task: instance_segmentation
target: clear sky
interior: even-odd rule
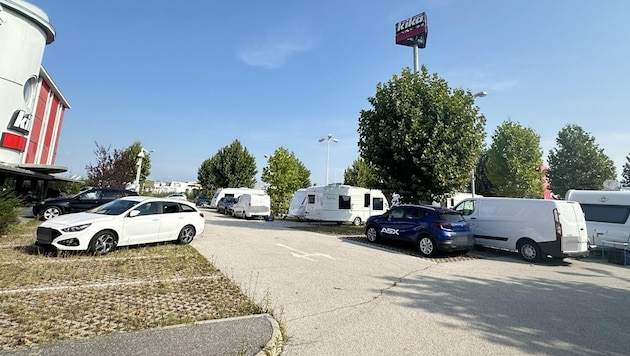
[[[311,172],[311,180],[321,186],[326,179],[327,143],[317,141],[330,133],[340,142],[330,144],[329,182],[342,180],[343,171],[358,157],[358,118],[361,110],[370,108],[367,98],[375,94],[376,85],[413,66],[412,48],[394,44],[394,23],[426,11],[429,31],[427,45],[419,54],[420,63],[447,80],[451,86],[489,93],[476,101],[486,119],[487,143],[498,125],[508,118],[539,133],[545,161],[561,127],[576,123],[596,138],[596,142],[615,163],[618,175],[630,151],[630,51],[627,16],[630,11],[630,0],[610,0],[598,2],[574,1],[438,0],[415,2],[397,0],[243,1],[134,1],[32,0],[47,13],[58,34],[55,41],[46,47],[43,64],[73,108],[65,113],[56,164],[69,167],[69,175],[85,175],[85,165],[95,162],[95,143],[122,149],[138,140],[152,152],[151,180],[196,181],[199,165],[237,138],[256,159],[259,177],[266,162],[264,156],[282,146],[293,152]]]

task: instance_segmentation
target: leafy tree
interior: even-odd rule
[[[418,74],[405,67],[400,76],[395,75],[385,84],[377,84],[375,97],[367,98],[373,109],[361,111],[358,130],[360,155],[371,168],[382,190],[399,193],[407,202],[424,201],[439,201],[447,194],[461,190],[470,183],[471,173],[480,156],[483,143],[485,118],[474,104],[474,99],[471,93],[462,89],[451,89],[446,81],[436,74],[430,75],[424,65]]]
[[[488,158],[488,151],[486,148],[482,153],[476,168],[475,171],[475,193],[480,195],[487,196],[496,196],[496,189],[490,181],[487,176],[486,169]]]
[[[144,149],[140,141],[136,141],[130,146],[125,149],[125,155],[126,159],[135,162],[134,175],[134,182],[135,180],[135,176],[137,172],[137,168],[138,154]],[[140,186],[142,187],[147,178],[150,174],[151,166],[151,160],[149,152],[145,151],[140,172]]]
[[[508,197],[543,198],[543,180],[544,174],[540,169],[542,165],[542,150],[540,146],[540,137],[530,128],[525,128],[519,124],[508,120],[502,123],[496,130],[492,137],[492,143],[487,153],[485,172],[488,179],[492,184],[497,195]]]
[[[310,172],[295,156],[293,152],[289,152],[286,148],[280,146],[268,159],[268,165],[264,167],[261,178],[263,182],[268,183],[267,193],[271,199],[271,210],[274,212],[283,212],[288,211],[290,201],[293,195],[298,189],[311,186],[310,176]]]
[[[376,187],[378,185],[378,181],[372,170],[365,161],[365,160],[360,157],[354,161],[351,166],[344,171],[344,184],[368,188]]]
[[[256,181],[255,175],[257,171],[254,157],[241,144],[239,140],[235,140],[229,145],[222,148],[213,156],[203,162],[198,171],[198,181],[204,188],[213,190],[218,188],[235,187],[245,187],[254,188]]]
[[[563,197],[569,189],[595,190],[602,189],[603,182],[608,179],[615,179],[616,175],[614,163],[595,142],[595,138],[585,131],[578,125],[566,125],[558,134],[556,141],[556,147],[550,150],[548,158],[549,166],[547,173],[551,191]]]
[[[127,184],[135,180],[136,165],[136,161],[131,159],[128,155],[125,150],[114,149],[111,153],[111,148],[102,146],[96,143],[97,148],[94,152],[96,156],[96,165],[91,164],[86,165],[86,170],[88,179],[93,185],[102,187],[125,188]]]
[[[623,167],[622,179],[621,183],[624,187],[630,185],[630,155],[629,155],[627,156],[626,157],[626,162]]]

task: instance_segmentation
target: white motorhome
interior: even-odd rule
[[[233,217],[250,218],[258,217],[267,218],[271,215],[270,200],[270,196],[266,194],[254,194],[246,193],[239,196],[237,200],[232,207]]]
[[[591,248],[600,247],[613,247],[627,245],[630,241],[630,191],[581,190],[569,190],[565,196],[565,200],[579,202],[584,212],[588,230],[589,244]]]
[[[304,202],[305,208],[305,219],[312,221],[319,221],[343,223],[350,222],[357,226],[363,224],[369,216],[382,214],[390,208],[387,200],[383,193],[379,190],[345,185],[329,185],[320,187],[314,186],[306,189],[306,197]]]
[[[575,202],[554,200],[511,198],[496,198],[477,197],[465,199],[456,206],[455,210],[461,212],[473,231],[475,238],[475,244],[495,248],[518,252],[525,261],[537,261],[549,255],[555,258],[588,256],[588,240],[586,223],[583,212],[579,204]]]
[[[304,203],[305,199],[307,195],[307,188],[299,188],[294,194],[290,203],[287,215],[293,217],[297,218],[299,220],[305,219],[305,209],[306,207]]]
[[[233,197],[238,198],[240,195],[248,193],[253,194],[266,194],[263,190],[259,189],[247,188],[219,188],[215,193],[212,198],[210,202],[210,208],[215,209],[217,208],[217,205],[220,199],[224,197]]]

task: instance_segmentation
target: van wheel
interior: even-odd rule
[[[373,243],[378,241],[379,237],[378,232],[374,226],[369,226],[366,232],[366,236],[368,240],[368,241]]]
[[[437,252],[437,247],[432,237],[428,235],[421,235],[418,239],[418,249],[420,253],[421,254],[426,257],[436,256]]]
[[[352,224],[355,226],[360,226],[362,222],[361,218],[359,217],[355,217],[353,220]]]
[[[520,240],[517,246],[518,251],[520,255],[525,261],[530,262],[535,262],[540,261],[542,253],[538,244],[533,241],[529,239],[523,239],[525,240]]]

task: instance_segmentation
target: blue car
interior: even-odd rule
[[[365,232],[367,239],[371,242],[375,242],[380,239],[390,239],[411,242],[415,244],[422,256],[434,256],[440,251],[468,251],[474,247],[474,236],[470,227],[459,212],[449,209],[424,205],[403,204],[394,207],[384,214],[369,217],[366,222]]]

